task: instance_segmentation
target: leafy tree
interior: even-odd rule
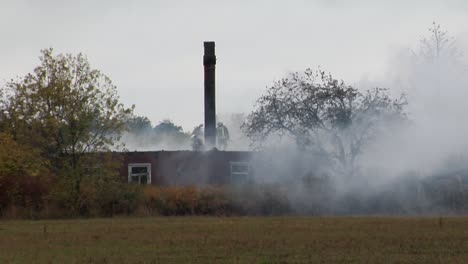
[[[65,165],[61,163],[65,157],[71,167],[75,167],[81,154],[110,150],[124,128],[127,116],[131,114],[132,109],[127,109],[120,103],[115,87],[107,76],[92,68],[84,55],[61,54],[54,56],[52,49],[42,50],[41,63],[34,71],[17,81],[10,81],[4,90],[6,95],[1,102],[3,129],[13,135],[14,139],[20,143],[39,148],[44,156],[53,162],[54,170]]]
[[[137,149],[144,148],[148,146],[148,142],[154,142],[153,135],[153,128],[151,122],[147,117],[143,116],[131,116],[126,122],[126,127],[127,127],[126,131],[122,135],[120,141],[126,148],[128,147],[132,149]]]
[[[165,119],[153,128],[153,131],[157,141],[166,143],[170,146],[173,145],[177,146],[184,145],[188,142],[189,138],[188,134],[184,132],[182,127],[175,124],[170,120]]]
[[[301,149],[310,150],[328,158],[331,163],[335,164],[337,169],[346,174],[352,174],[355,168],[355,162],[366,143],[375,136],[378,130],[387,122],[401,120],[405,117],[404,108],[406,102],[404,96],[397,99],[390,98],[385,89],[376,88],[362,93],[341,81],[334,79],[331,75],[319,70],[315,71],[308,69],[303,73],[294,73],[275,83],[267,89],[266,94],[258,99],[255,110],[249,115],[242,127],[248,137],[260,146],[269,138],[275,135],[292,137]]]
[[[26,175],[37,176],[48,172],[47,167],[47,161],[43,160],[38,153],[38,151],[21,145],[14,141],[10,135],[4,133],[0,133],[0,178],[4,175]]]
[[[165,119],[167,120],[164,120],[154,127],[154,133],[159,134],[171,135],[172,134],[179,134],[183,133],[183,128],[180,126],[175,125],[171,120]]]
[[[11,135],[18,144],[25,145],[38,150],[42,157],[50,162],[51,168],[55,173],[64,177],[72,184],[78,202],[81,182],[86,173],[85,167],[91,167],[96,166],[96,159],[91,157],[93,153],[101,153],[116,148],[115,144],[125,127],[125,122],[132,113],[132,109],[125,108],[119,101],[116,88],[108,77],[96,69],[92,69],[86,57],[81,53],[75,56],[68,54],[62,54],[54,55],[52,48],[41,51],[40,64],[30,73],[18,80],[11,80],[2,91],[3,95],[0,101],[0,114],[1,130]]]
[[[0,133],[0,216],[4,208],[12,205],[19,206],[24,206],[28,205],[38,209],[42,204],[48,181],[47,177],[50,176],[50,172],[47,168],[47,161],[41,158],[37,151],[28,147],[20,145],[12,139],[10,135],[4,133]]]
[[[128,129],[130,133],[140,134],[145,133],[152,130],[153,128],[151,122],[147,117],[143,116],[133,116],[128,119],[127,124]]]
[[[133,116],[127,121],[128,132],[124,133],[121,140],[123,144],[131,149],[185,149],[189,147],[189,134],[184,132],[181,126],[176,125],[170,120],[164,120],[158,124],[153,128],[150,121],[147,117]]]

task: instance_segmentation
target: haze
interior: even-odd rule
[[[349,83],[359,82],[363,79],[384,79],[393,56],[400,50],[414,47],[435,20],[461,41],[466,41],[466,18],[468,14],[468,2],[462,0],[440,1],[346,1],[149,1],[61,1],[55,0],[33,1],[1,1],[0,3],[0,33],[2,37],[0,44],[0,79],[2,83],[31,71],[38,63],[39,50],[51,46],[58,52],[82,52],[87,55],[93,67],[99,69],[110,77],[117,86],[122,101],[128,106],[134,104],[136,114],[147,116],[156,124],[167,117],[188,130],[203,122],[203,41],[210,40],[216,41],[217,64],[217,113],[250,112],[256,99],[273,80],[281,78],[288,72],[319,66]]]

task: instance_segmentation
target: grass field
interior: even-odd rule
[[[339,218],[299,217],[230,217],[226,218],[206,217],[162,217],[158,218],[129,218],[49,221],[0,221],[0,263],[468,263],[468,218],[394,218],[372,217]]]

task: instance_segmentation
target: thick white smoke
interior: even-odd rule
[[[407,49],[399,52],[388,66],[388,79],[375,82],[390,88],[395,91],[406,93],[408,98],[407,111],[409,115],[410,123],[406,126],[397,128],[384,135],[371,146],[366,153],[363,165],[369,168],[381,169],[385,177],[392,176],[398,176],[406,172],[416,173],[422,177],[445,171],[456,170],[454,162],[466,159],[466,152],[468,145],[468,124],[467,120],[468,106],[466,102],[468,95],[468,69],[466,59],[463,55],[463,48],[454,40],[447,35],[443,35],[441,50],[437,52],[437,40],[433,39],[434,32],[413,51]],[[467,162],[458,162],[461,167]],[[435,53],[428,55],[428,49]],[[426,44],[433,44],[428,48]]]
[[[354,86],[362,91],[378,86],[388,88],[393,97],[403,93],[407,95],[408,103],[406,110],[409,122],[388,123],[364,148],[357,162],[358,172],[351,178],[337,178],[331,165],[317,157],[311,157],[293,148],[278,147],[264,155],[267,161],[256,165],[264,169],[257,177],[262,181],[283,182],[288,186],[287,196],[296,212],[305,213],[345,214],[432,213],[467,211],[464,206],[466,193],[464,186],[468,181],[468,105],[465,100],[468,96],[468,62],[463,55],[464,48],[439,27],[435,23],[426,38],[413,49],[407,48],[399,50],[389,63],[384,79],[358,82]]]

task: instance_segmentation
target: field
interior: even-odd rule
[[[335,217],[328,218],[314,217],[158,217],[156,218],[126,218],[75,220],[33,221],[0,221],[0,263],[468,263],[468,218],[455,217],[435,218]]]

